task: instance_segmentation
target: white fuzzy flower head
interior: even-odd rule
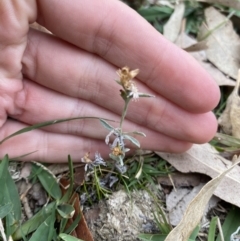
[[[139,96],[139,93],[137,87],[134,82],[131,82],[130,88],[130,92],[128,96],[128,97],[132,97],[134,101],[138,100]]]

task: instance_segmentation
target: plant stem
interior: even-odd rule
[[[127,110],[129,102],[131,99],[132,98],[126,98],[125,101],[124,109],[121,117],[120,126],[120,130],[122,130],[122,125],[124,120],[127,113]]]

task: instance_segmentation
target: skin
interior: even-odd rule
[[[185,52],[166,40],[150,25],[134,11],[119,1],[100,0],[77,1],[59,0],[23,0],[19,1],[11,0],[0,0],[0,135],[0,140],[15,131],[32,124],[50,120],[80,116],[95,116],[119,121],[123,106],[123,101],[119,95],[119,85],[114,81],[117,77],[116,70],[128,65],[131,69],[139,68],[140,72],[135,82],[140,92],[153,94],[156,98],[144,98],[130,104],[126,120],[124,124],[124,130],[136,130],[145,132],[147,138],[139,137],[143,149],[181,153],[185,151],[191,147],[192,143],[204,143],[210,140],[216,132],[217,122],[211,111],[218,103],[220,94],[219,89],[215,82],[197,63],[194,59]],[[36,130],[8,140],[0,148],[1,158],[7,153],[12,157],[22,155],[33,151],[37,151],[22,160],[35,160],[47,162],[63,162],[67,160],[67,155],[71,154],[73,161],[79,161],[87,151],[93,155],[98,150],[104,158],[109,152],[109,148],[103,141],[108,132],[102,128],[98,121],[72,121],[51,126],[40,130]],[[35,21],[47,28],[55,36],[28,28]],[[119,123],[112,123],[117,127]]]

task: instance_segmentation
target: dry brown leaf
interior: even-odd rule
[[[74,173],[74,183],[78,185],[79,186],[83,185],[83,184],[85,180],[85,168],[84,170],[85,165],[82,165],[82,166],[74,168],[75,172]]]
[[[210,63],[206,62],[206,60],[207,60],[205,51],[199,51],[195,52],[190,52],[189,54],[193,56],[199,63],[213,78],[219,86],[235,86],[236,82],[226,76],[219,70]],[[185,50],[197,44],[198,44],[196,40],[184,33],[182,33],[176,42],[177,45]]]
[[[202,183],[192,189],[186,188],[179,188],[175,191],[174,188],[170,194],[166,196],[166,209],[168,212],[168,218],[171,225],[176,226],[178,225],[183,217],[186,210],[191,201],[195,198],[202,188],[206,183]],[[220,199],[215,196],[212,196],[205,208],[204,215],[203,219],[206,221],[206,215],[210,209],[211,209],[216,206]],[[204,222],[203,220],[201,221]]]
[[[234,81],[225,75],[215,67],[214,66],[213,64],[206,62],[199,62],[202,67],[215,79],[216,83],[220,86],[233,86],[233,88],[236,84],[236,81]]]
[[[177,227],[172,230],[166,238],[165,241],[187,241],[194,229],[199,223],[203,215],[206,206],[213,194],[216,189],[225,177],[236,165],[240,163],[239,159],[238,162],[233,165],[229,168],[207,183],[201,190],[196,197],[192,200],[187,209],[185,213],[183,218]]]
[[[80,216],[81,218],[76,228],[71,234],[73,236],[77,238],[81,239],[85,241],[94,241],[90,231],[87,225],[86,221],[82,212],[80,204],[79,195],[75,192],[74,192],[69,203],[72,203],[75,211],[73,217],[73,218],[68,220],[67,227],[68,227],[74,222],[72,221],[78,217],[76,216]],[[60,181],[62,185],[62,187],[66,187],[69,186],[69,181],[65,179],[62,178]],[[67,193],[65,188],[62,188],[63,194]]]
[[[238,70],[240,66],[240,61],[239,57],[240,49],[240,39],[236,32],[234,31],[232,23],[227,17],[223,15],[214,8],[210,7],[205,10],[206,25],[205,22],[201,27],[199,33],[198,39],[201,40],[207,39],[208,48],[206,51],[207,57],[215,66],[224,73],[235,79],[236,79]]]
[[[185,51],[190,52],[194,52],[204,50],[208,48],[207,41],[205,40],[198,42],[192,45],[185,48],[184,49]]]
[[[213,178],[224,171],[231,166],[232,162],[227,160],[219,155],[217,151],[209,144],[198,145],[196,143],[191,149],[186,152],[181,154],[162,153],[158,152],[156,153],[166,160],[180,172],[189,173],[189,172],[196,173],[201,173],[209,176]],[[221,183],[214,192],[214,194],[221,199],[240,207],[240,198],[239,200],[240,192],[240,167],[238,166],[231,171],[231,176],[230,174],[225,177]]]
[[[175,43],[178,46],[183,49],[187,48],[192,45],[197,44],[197,40],[191,37],[184,32],[182,32],[179,36]],[[195,52],[190,52],[189,54],[193,56],[193,57],[199,61],[206,61],[207,59],[205,51],[197,51]]]
[[[173,186],[173,184],[175,188],[184,187],[194,187],[199,185],[201,183],[199,182],[204,182],[206,178],[204,177],[207,177],[200,174],[192,173],[185,173],[175,172],[171,174],[171,178],[170,180],[169,176],[161,176],[157,178],[158,183],[162,184],[160,185]]]
[[[175,42],[180,32],[182,20],[184,15],[185,5],[186,4],[182,3],[177,5],[176,5],[175,9],[173,13],[168,21],[164,26],[163,31],[165,37],[172,42]]]
[[[203,2],[212,3],[217,4],[215,3],[219,4],[233,8],[237,9],[235,10],[240,10],[240,2],[237,0],[196,0],[199,2]]]
[[[238,72],[238,76],[237,83],[233,91],[229,97],[228,98],[227,102],[226,107],[222,114],[218,120],[218,122],[225,134],[228,134],[238,138],[240,138],[240,98],[239,94],[240,80],[240,69]]]

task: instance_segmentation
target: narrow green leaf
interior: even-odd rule
[[[146,137],[146,134],[142,132],[138,131],[133,131],[132,134],[135,134]]]
[[[73,120],[82,119],[92,119],[105,120],[110,121],[112,120],[102,118],[94,117],[76,117],[72,118],[68,118],[55,120],[49,121],[44,122],[32,125],[24,128],[16,132],[15,132],[7,137],[0,141],[0,145],[7,140],[11,138],[20,134],[21,134],[37,129],[48,126],[55,124],[64,122]]]
[[[223,234],[224,236],[224,240],[230,240],[230,238],[231,234],[235,232],[238,228],[240,225],[240,208],[233,206],[232,208],[225,219],[224,223],[222,227]],[[219,234],[216,240],[217,241],[221,241],[221,238]]]
[[[156,97],[154,95],[143,93],[139,93],[139,97]]]
[[[12,161],[18,161],[16,160],[21,159],[36,152],[38,151],[33,151],[28,153],[27,153],[20,156],[13,157],[9,160]]]
[[[105,128],[110,131],[114,129],[115,128],[108,123],[108,122],[103,119],[100,119],[100,121],[104,128]]]
[[[71,225],[66,229],[64,233],[69,234],[74,230],[75,230],[78,225],[81,218],[80,214],[79,216],[78,214],[76,218]]]
[[[152,175],[164,174],[166,172],[160,171],[156,168],[148,164],[144,164],[143,167],[143,172],[147,174]]]
[[[209,230],[208,237],[208,241],[214,241],[215,239],[216,228],[217,226],[218,217],[213,217],[211,220]]]
[[[147,21],[152,21],[150,22],[157,20],[155,19],[161,20],[166,18],[170,16],[173,11],[174,10],[166,6],[154,6],[147,8],[141,7],[138,11],[138,13],[144,17]]]
[[[56,210],[56,202],[53,202],[44,207],[36,214],[30,219],[23,224],[14,232],[12,236],[14,240],[18,240],[22,238],[24,236],[26,236],[36,230],[46,219],[48,217]]]
[[[73,191],[73,185],[74,179],[73,181],[74,177],[73,168],[73,163],[69,154],[68,159],[68,163],[70,174],[70,184],[68,189],[60,201],[60,203],[67,203],[72,195]]]
[[[59,230],[59,233],[63,233],[65,229],[68,222],[68,219],[64,218],[61,218]]]
[[[55,199],[56,200],[60,200],[62,193],[59,185],[56,178],[46,167],[39,163],[32,163],[32,169],[31,176],[37,176],[42,185],[49,195]]]
[[[195,228],[190,236],[189,241],[191,240],[195,240],[197,237],[200,229],[200,225],[197,225],[196,228]],[[213,239],[212,241],[214,241]]]
[[[240,139],[226,134],[220,133],[216,133],[214,139],[217,143],[232,147],[240,149]]]
[[[10,213],[13,207],[13,204],[12,203],[8,203],[2,206],[0,206],[0,219],[2,219]]]
[[[60,215],[64,218],[72,218],[75,212],[75,210],[73,206],[69,204],[61,204],[57,206],[57,210]]]
[[[48,217],[46,219],[37,229],[33,234],[30,239],[29,241],[39,241],[37,240],[51,241],[53,238],[55,234],[54,233],[54,224],[56,219],[55,214],[55,212],[51,212],[53,213]]]
[[[58,236],[63,240],[66,241],[83,241],[83,240],[73,237],[73,236],[62,233]]]
[[[161,208],[157,205],[157,213],[153,213],[154,215],[155,222],[156,222],[158,227],[162,234],[167,235],[168,235],[171,230],[172,229],[170,225],[166,220],[165,214],[163,212]]]
[[[130,141],[135,145],[140,148],[140,144],[138,140],[131,136],[126,134],[127,135],[123,135],[125,139],[129,140]]]
[[[139,233],[138,238],[144,241],[164,241],[167,235],[165,234],[140,234]]]

